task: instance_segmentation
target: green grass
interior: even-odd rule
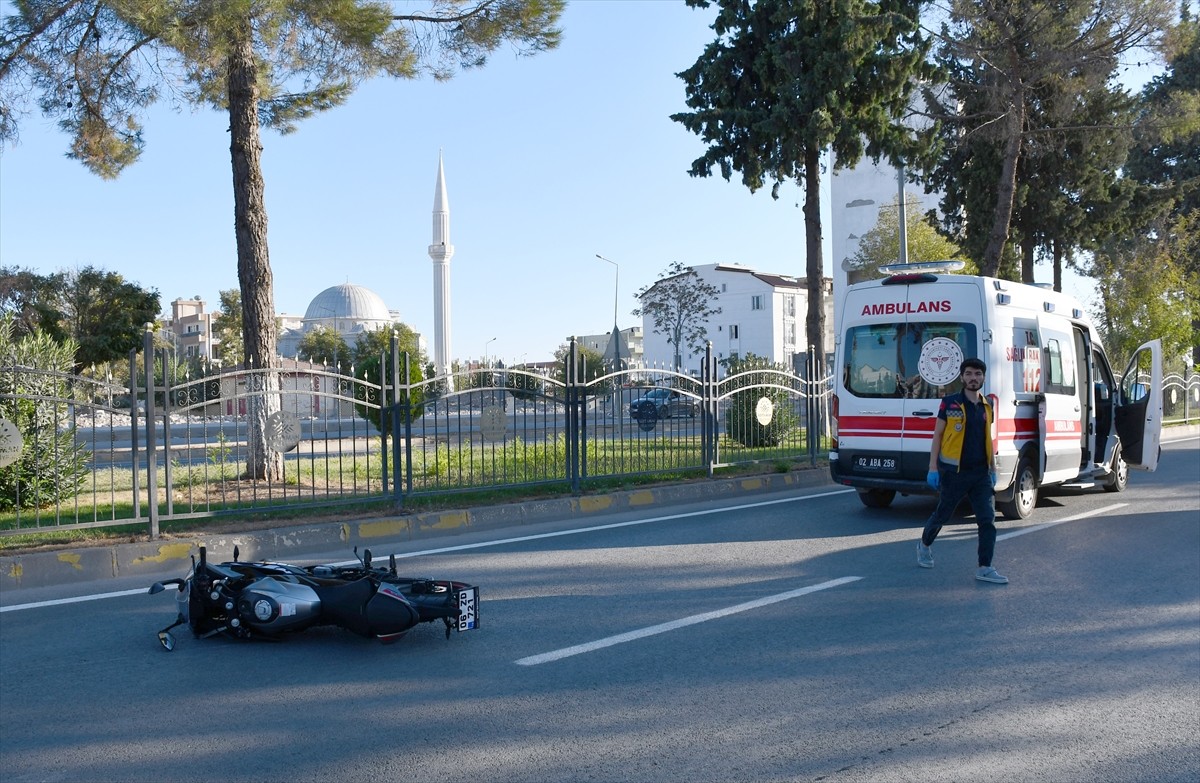
[[[225,458],[190,466],[171,464],[173,495],[169,505],[162,485],[157,491],[160,534],[283,526],[329,520],[451,509],[572,495],[566,468],[566,442],[561,438],[531,444],[516,438],[466,449],[439,448],[414,453],[413,483],[400,508],[383,489],[383,457],[378,453],[354,456],[329,455],[285,461],[283,480],[271,482],[238,479],[239,466]],[[148,510],[147,471],[138,471],[142,520],[135,514],[133,470],[103,467],[93,472],[77,495],[49,508],[0,512],[0,553],[41,546],[146,538]],[[709,474],[703,463],[699,438],[653,436],[631,440],[597,440],[588,442],[584,493],[610,492],[651,485],[703,479]],[[788,471],[807,458],[791,448],[785,457],[779,448],[746,449],[731,443],[721,443],[722,462],[743,461],[747,464],[717,468],[719,476]],[[165,466],[159,466],[159,483],[165,486]],[[63,525],[94,525],[64,530]]]

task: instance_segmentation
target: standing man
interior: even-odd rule
[[[918,545],[918,566],[931,569],[934,565],[931,546],[961,500],[967,497],[975,515],[978,528],[978,565],[976,580],[1004,585],[1009,581],[991,565],[996,537],[994,498],[996,478],[991,432],[995,414],[989,402],[980,392],[985,378],[986,364],[978,358],[967,358],[960,364],[962,391],[945,397],[941,402],[932,441],[927,482],[932,488],[939,491],[939,502],[924,529]]]

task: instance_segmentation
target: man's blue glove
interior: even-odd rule
[[[990,470],[989,473],[990,480],[993,487],[996,487],[998,480],[998,476],[996,470]]]
[[[927,477],[926,479],[927,483],[932,489],[937,490],[940,485],[940,478],[938,470],[932,470],[927,473]]]

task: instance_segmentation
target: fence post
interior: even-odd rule
[[[716,359],[713,353],[711,341],[707,341],[701,374],[701,410],[702,414],[701,433],[702,451],[709,479],[713,477],[717,460],[717,382]]]
[[[146,384],[146,447],[149,535],[152,540],[159,538],[159,514],[158,503],[156,438],[154,430],[156,417],[153,350],[153,324],[147,322],[143,337],[143,362]]]
[[[391,428],[388,424],[395,415],[395,411],[389,403],[388,392],[390,376],[395,373],[388,373],[388,358],[392,360],[391,366],[394,371],[397,348],[397,334],[393,328],[389,343],[389,349],[387,353],[381,352],[379,373],[380,393],[379,429],[381,440],[381,471],[382,493],[387,496],[390,477],[388,447],[388,440]],[[391,384],[392,400],[396,395],[396,385]],[[369,448],[367,456],[369,462]]]
[[[138,353],[136,349],[131,349],[128,354],[129,366],[130,431],[131,449],[133,508],[135,519],[139,519],[141,515],[141,487],[139,467],[138,402],[137,363]]]
[[[820,447],[821,428],[820,396],[816,391],[818,382],[823,376],[821,369],[823,354],[819,354],[816,346],[809,345],[808,350],[806,393],[806,445],[809,451],[811,467],[815,467],[817,453]]]
[[[397,397],[398,403],[393,420],[393,427],[398,428],[399,424],[397,420],[402,415],[404,426],[403,448],[405,456],[404,463],[404,483],[399,482],[399,442],[398,429],[395,429],[393,435],[394,461],[397,472],[394,483],[397,501],[402,502],[404,491],[412,492],[413,484],[413,453],[411,387],[411,358],[409,353],[405,351],[403,364],[404,370],[404,387],[401,393],[399,383],[399,370],[398,364],[393,374],[397,385]]]
[[[565,360],[567,364],[565,369],[566,387],[566,424],[567,458],[566,473],[573,492],[577,493],[581,490],[580,475],[580,432],[578,403],[579,405],[579,380],[578,363],[579,357],[576,339],[572,336]]]

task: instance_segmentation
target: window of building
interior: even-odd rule
[[[730,339],[739,339],[739,326],[735,324],[736,325],[730,325],[729,329],[729,333]]]
[[[796,313],[796,297],[792,295],[787,295],[785,298],[785,314],[790,317],[795,317]]]
[[[751,310],[758,311],[763,309],[763,295],[753,295],[751,302]]]

